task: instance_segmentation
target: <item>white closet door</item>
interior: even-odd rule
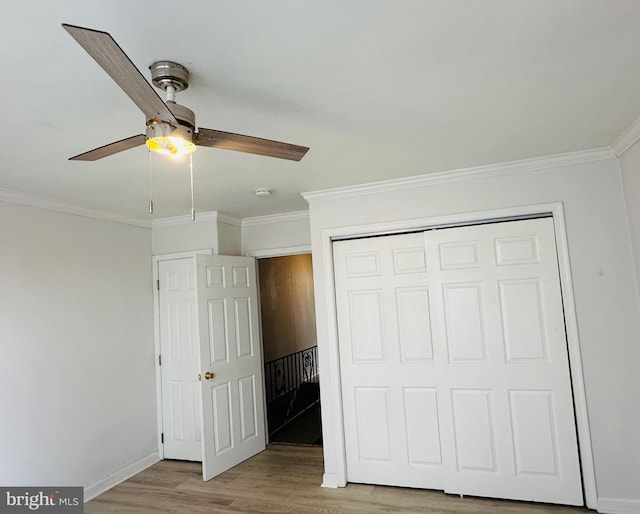
[[[348,474],[348,481],[439,489],[444,488],[439,429],[439,383],[442,379],[441,370],[447,356],[433,345],[431,337],[430,301],[423,234],[408,234],[335,242],[334,253],[342,386]]]
[[[441,489],[454,493],[581,505],[582,495],[564,325],[552,219],[539,219],[450,229],[414,234],[335,242],[334,256],[348,481]]]
[[[441,384],[446,391],[441,400],[445,413],[442,418],[443,442],[449,459],[445,479],[445,491],[454,493],[580,505],[583,501],[562,303],[552,218],[545,218],[432,231],[425,234],[434,312],[434,335],[447,353],[447,371]]]

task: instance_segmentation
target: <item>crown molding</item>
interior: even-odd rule
[[[302,193],[303,198],[308,202],[351,197],[375,193],[379,193],[432,185],[449,183],[539,170],[563,166],[613,159],[617,157],[611,148],[603,148],[514,161],[425,174],[417,176],[382,181],[361,185],[342,187]]]
[[[2,188],[0,188],[0,201],[47,210],[60,213],[80,216],[136,226],[144,228],[151,228],[152,225],[150,221],[132,218],[94,210],[74,206],[44,197]]]
[[[170,217],[160,218],[152,220],[152,228],[160,228],[184,225],[196,223],[216,222],[218,214],[216,210],[211,212],[196,213],[195,220],[192,220],[191,215],[185,215]]]
[[[246,218],[242,219],[242,227],[252,226],[291,221],[309,221],[309,211],[298,211],[294,212],[263,216]]]
[[[152,221],[152,228],[160,228],[185,225],[189,225],[194,223],[219,222],[241,227],[241,221],[240,219],[218,211],[210,211],[208,212],[196,213],[195,219],[194,221],[190,215],[184,215],[172,217],[159,218]]]
[[[616,139],[611,145],[610,147],[613,153],[619,158],[624,153],[635,143],[640,139],[640,116],[638,116]]]

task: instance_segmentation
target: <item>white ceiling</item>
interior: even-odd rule
[[[307,209],[300,192],[600,147],[610,145],[640,112],[640,2],[636,0],[399,0],[240,0],[164,1],[13,0],[3,3],[0,19],[0,63],[5,76],[1,146],[0,187],[50,198],[71,205],[144,220],[147,215],[149,157],[144,146],[95,162],[69,162],[70,156],[144,131],[144,116],[110,78],[60,26],[62,22],[108,31],[147,77],[149,64],[162,58],[187,65],[192,75],[189,89],[177,98],[196,112],[198,125],[309,146],[309,153],[300,163],[201,147],[194,156],[197,211],[221,211],[241,218]],[[152,163],[155,218],[190,213],[187,164],[155,158]],[[274,190],[270,198],[256,198],[252,191],[263,186]]]

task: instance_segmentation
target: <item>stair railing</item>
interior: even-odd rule
[[[267,404],[281,397],[294,392],[302,382],[309,382],[318,380],[317,349],[317,345],[309,348],[293,353],[265,363],[264,368],[266,396],[266,400]]]

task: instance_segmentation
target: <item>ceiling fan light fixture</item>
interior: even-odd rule
[[[186,155],[193,153],[196,149],[194,144],[186,140],[179,137],[156,137],[158,138],[149,139],[145,142],[148,148],[153,151],[163,155],[168,155],[174,159],[178,159]]]
[[[146,136],[147,138],[145,144],[152,151],[178,159],[184,156],[195,152],[196,146],[193,142],[193,131],[188,127],[181,125],[174,127],[165,122],[152,122],[147,125]]]

